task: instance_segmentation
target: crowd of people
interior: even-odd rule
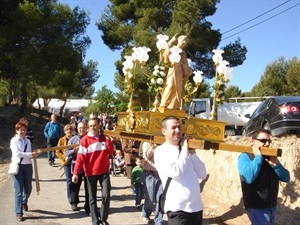
[[[67,199],[73,211],[78,211],[79,196],[80,186],[84,180],[85,199],[84,208],[87,215],[91,216],[92,225],[108,225],[111,196],[111,186],[110,175],[112,162],[119,166],[124,165],[129,184],[135,192],[135,208],[141,211],[143,221],[148,224],[153,222],[157,225],[163,225],[163,210],[166,214],[170,225],[189,225],[202,224],[203,210],[199,180],[206,180],[207,173],[205,165],[198,156],[194,149],[190,149],[188,140],[184,139],[181,121],[176,116],[169,116],[163,119],[161,126],[162,133],[166,141],[159,146],[149,142],[139,142],[128,139],[121,139],[121,148],[116,151],[116,147],[110,137],[103,136],[102,129],[113,129],[113,126],[108,125],[111,119],[105,118],[106,126],[102,124],[99,118],[91,115],[88,120],[77,121],[75,126],[70,123],[63,126],[57,121],[57,116],[53,114],[43,130],[47,141],[47,147],[59,147],[78,144],[78,147],[62,149],[47,153],[50,166],[55,163],[55,157],[59,158],[60,165],[64,170],[67,188]],[[277,157],[268,157],[261,154],[260,147],[269,147],[271,141],[269,132],[265,130],[257,130],[252,139],[252,145],[253,153],[242,153],[237,160],[245,209],[251,223],[255,225],[264,224],[275,225],[277,198],[279,187],[279,182],[289,182],[290,178],[289,172],[280,163]],[[34,139],[32,132],[29,127],[29,122],[26,118],[22,118],[15,125],[16,135],[11,139],[10,146],[12,153],[12,160],[19,160],[19,172],[13,176],[15,193],[15,212],[17,221],[23,221],[23,211],[28,211],[28,201],[32,188],[32,168],[31,159],[41,154],[40,150],[32,152],[31,143]],[[99,182],[101,188],[102,196],[99,209],[97,201],[97,186]],[[167,196],[162,210],[160,206],[160,197],[163,192]],[[155,205],[154,220],[149,219]]]
[[[111,166],[125,167],[127,177],[130,185],[135,191],[135,207],[141,211],[144,223],[152,223],[151,216],[155,204],[154,221],[155,225],[163,225],[163,211],[167,216],[169,225],[202,225],[203,209],[199,180],[206,180],[207,173],[205,165],[193,149],[189,148],[188,140],[184,139],[181,121],[176,116],[169,116],[163,119],[161,125],[161,131],[166,140],[160,145],[127,139],[122,139],[120,152],[115,154],[115,147],[111,138],[104,136],[103,129],[114,130],[116,126],[115,117],[95,113],[91,113],[87,118],[77,112],[69,118],[70,122],[63,127],[58,121],[56,115],[51,115],[51,119],[44,128],[44,134],[47,140],[47,148],[52,148],[48,153],[48,164],[53,167],[55,160],[55,156],[59,158],[61,166],[64,170],[67,188],[67,199],[74,211],[78,210],[80,184],[84,181],[85,197],[85,203],[84,208],[87,214],[91,216],[92,225],[108,225],[111,186],[110,177]],[[289,171],[285,169],[276,157],[263,156],[259,148],[269,146],[271,142],[270,133],[266,130],[257,130],[252,137],[252,153],[242,153],[237,160],[241,183],[242,194],[246,212],[252,225],[275,225],[277,198],[279,187],[279,182],[290,182],[290,176]],[[12,153],[12,161],[18,161],[19,167],[19,172],[13,176],[15,193],[15,213],[18,221],[23,221],[23,211],[28,211],[28,200],[32,187],[32,168],[31,159],[36,157],[42,152],[39,150],[32,152],[31,144],[34,140],[33,135],[29,127],[29,121],[23,117],[15,126],[16,135],[11,139],[10,146]],[[185,85],[192,73],[186,54],[183,49],[188,40],[187,36],[175,34],[170,40],[162,53],[161,58],[166,66],[166,80],[164,89],[161,97],[160,108],[177,110],[181,108]],[[172,49],[175,45],[180,50],[180,60],[175,63],[171,59]],[[102,198],[99,212],[97,204],[97,183],[101,185]],[[78,147],[63,150],[62,146],[78,144]],[[52,151],[53,147],[58,147],[56,151]],[[162,199],[166,199],[162,205]]]

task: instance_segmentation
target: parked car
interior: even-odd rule
[[[277,96],[275,97],[270,97],[264,100],[255,110],[252,115],[246,114],[245,116],[251,119],[245,124],[244,130],[244,134],[247,136],[252,136],[253,132],[258,129],[264,128],[265,129],[270,130],[272,136],[281,136],[287,134],[300,134],[300,96]]]

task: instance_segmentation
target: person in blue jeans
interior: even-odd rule
[[[163,216],[159,209],[159,196],[163,193],[162,183],[160,179],[157,171],[154,164],[154,152],[155,146],[147,142],[141,143],[143,152],[143,159],[144,157],[143,166],[143,180],[145,192],[145,197],[144,204],[142,209],[142,213],[143,221],[149,223],[151,222],[150,215],[152,214],[154,203],[155,205],[155,212],[154,221],[155,225],[163,225]]]
[[[47,139],[47,148],[57,146],[59,138],[63,135],[63,130],[61,125],[57,120],[57,116],[54,114],[52,114],[51,117],[51,121],[49,121],[46,125],[44,129],[44,134]],[[54,165],[55,157],[55,151],[48,151],[48,162],[50,166],[52,166]]]
[[[243,199],[247,215],[252,225],[275,225],[276,212],[278,191],[279,191],[279,181],[286,182],[290,182],[290,176],[289,171],[284,168],[276,156],[265,156],[261,154],[260,147],[269,147],[271,143],[270,136],[270,132],[267,130],[261,129],[253,133],[252,142],[253,153],[242,153],[238,159],[238,168],[241,180],[241,183]]]
[[[10,144],[10,148],[12,152],[12,159],[11,157],[12,162],[19,162],[19,172],[15,175],[13,175],[14,187],[15,205],[15,209],[16,219],[19,221],[23,221],[23,210],[28,212],[28,199],[31,193],[32,189],[32,180],[33,170],[32,166],[31,159],[37,157],[41,153],[40,149],[35,152],[32,152],[31,144],[30,140],[26,137],[26,133],[27,125],[25,122],[19,121],[15,126],[16,135],[11,139]]]
[[[141,204],[141,201],[143,197],[143,172],[142,163],[143,159],[141,156],[137,156],[136,159],[136,165],[133,169],[131,175],[131,185],[135,190],[135,204],[137,209],[140,208]]]

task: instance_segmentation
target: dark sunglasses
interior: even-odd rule
[[[273,141],[269,139],[255,139],[265,144],[267,142],[271,143]]]

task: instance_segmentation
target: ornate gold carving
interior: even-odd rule
[[[134,130],[135,122],[135,116],[133,112],[129,112],[127,117],[126,126],[126,131],[132,131]]]
[[[147,132],[149,127],[149,115],[145,114],[141,115],[143,114],[138,114],[136,117],[136,119],[135,130],[140,131]]]
[[[200,124],[196,126],[190,124],[190,125],[187,126],[187,130],[189,134],[194,134],[198,136],[205,136],[209,135],[218,136],[221,134],[221,129],[218,127],[213,126],[209,125],[200,125]]]
[[[117,125],[117,129],[121,130],[125,130],[126,128],[126,123],[127,119],[124,117],[119,116]]]
[[[191,117],[189,117],[185,122],[184,131],[185,129],[186,136],[195,138],[196,139],[215,140],[219,141],[223,141],[224,137],[224,135],[225,123],[220,122],[212,120],[207,120]]]
[[[161,123],[163,119],[164,118],[154,117],[153,120],[153,128],[160,129],[161,129]]]

